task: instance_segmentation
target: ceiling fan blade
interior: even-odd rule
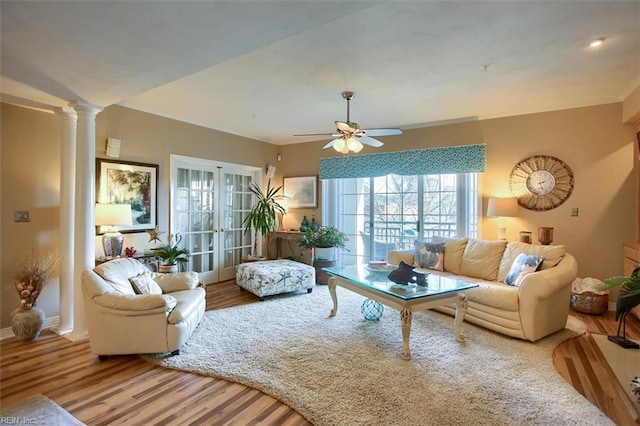
[[[350,123],[338,121],[335,121],[336,126],[339,131],[341,132],[348,133],[352,133],[359,129],[357,129],[357,125],[356,123]],[[352,127],[351,125],[355,125],[356,127]]]
[[[368,145],[374,147],[380,147],[384,145],[383,142],[380,141],[376,139],[372,138],[368,136],[362,136],[356,139],[362,143],[363,144]]]
[[[378,128],[374,129],[371,129],[365,130],[367,136],[384,136],[399,135],[403,133],[404,132],[400,129],[396,128]]]
[[[325,133],[319,134],[315,133],[317,134],[295,134],[292,136],[332,136],[335,134],[331,133]]]

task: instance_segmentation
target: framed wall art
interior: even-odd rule
[[[284,194],[288,202],[288,208],[317,208],[317,176],[309,176],[307,177],[296,177],[284,178]]]
[[[106,160],[98,158],[96,162],[96,202],[110,204],[130,204],[132,211],[132,225],[119,227],[119,232],[139,232],[154,229],[157,224],[157,199],[158,165],[133,162]]]

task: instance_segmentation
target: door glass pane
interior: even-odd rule
[[[187,169],[182,168],[178,168],[177,173],[177,187],[180,188],[188,188],[189,186],[189,174]]]
[[[196,232],[201,230],[202,228],[202,221],[201,217],[202,217],[201,213],[197,212],[199,213],[191,213],[190,216],[191,220],[190,222],[191,226],[190,229],[192,232]]]
[[[191,189],[197,189],[197,190],[201,189],[202,185],[201,178],[202,180],[202,172],[198,170],[191,170]]]

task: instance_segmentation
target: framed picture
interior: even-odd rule
[[[96,163],[97,184],[96,199],[97,203],[116,204],[131,204],[133,225],[117,227],[121,233],[139,232],[154,229],[157,224],[157,199],[158,165],[133,162],[117,161],[97,158]]]
[[[284,196],[288,198],[288,208],[305,208],[309,207],[313,208],[317,207],[317,176],[310,176],[308,177],[298,177],[284,178]]]

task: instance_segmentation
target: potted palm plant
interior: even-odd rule
[[[276,201],[283,186],[276,187],[272,187],[269,179],[267,183],[267,187],[265,192],[254,182],[252,182],[249,189],[256,197],[256,201],[249,213],[242,222],[245,227],[245,234],[251,230],[254,232],[254,239],[251,260],[257,259],[257,237],[259,232],[263,237],[267,236],[276,229],[277,223],[277,214],[285,214],[285,209]]]
[[[169,235],[168,243],[159,247],[160,248],[154,250],[155,256],[163,260],[159,268],[159,272],[178,272],[178,265],[182,265],[188,262],[189,258],[189,251],[185,248],[179,247],[183,237],[179,234],[175,234],[175,243],[172,243],[173,238]]]

